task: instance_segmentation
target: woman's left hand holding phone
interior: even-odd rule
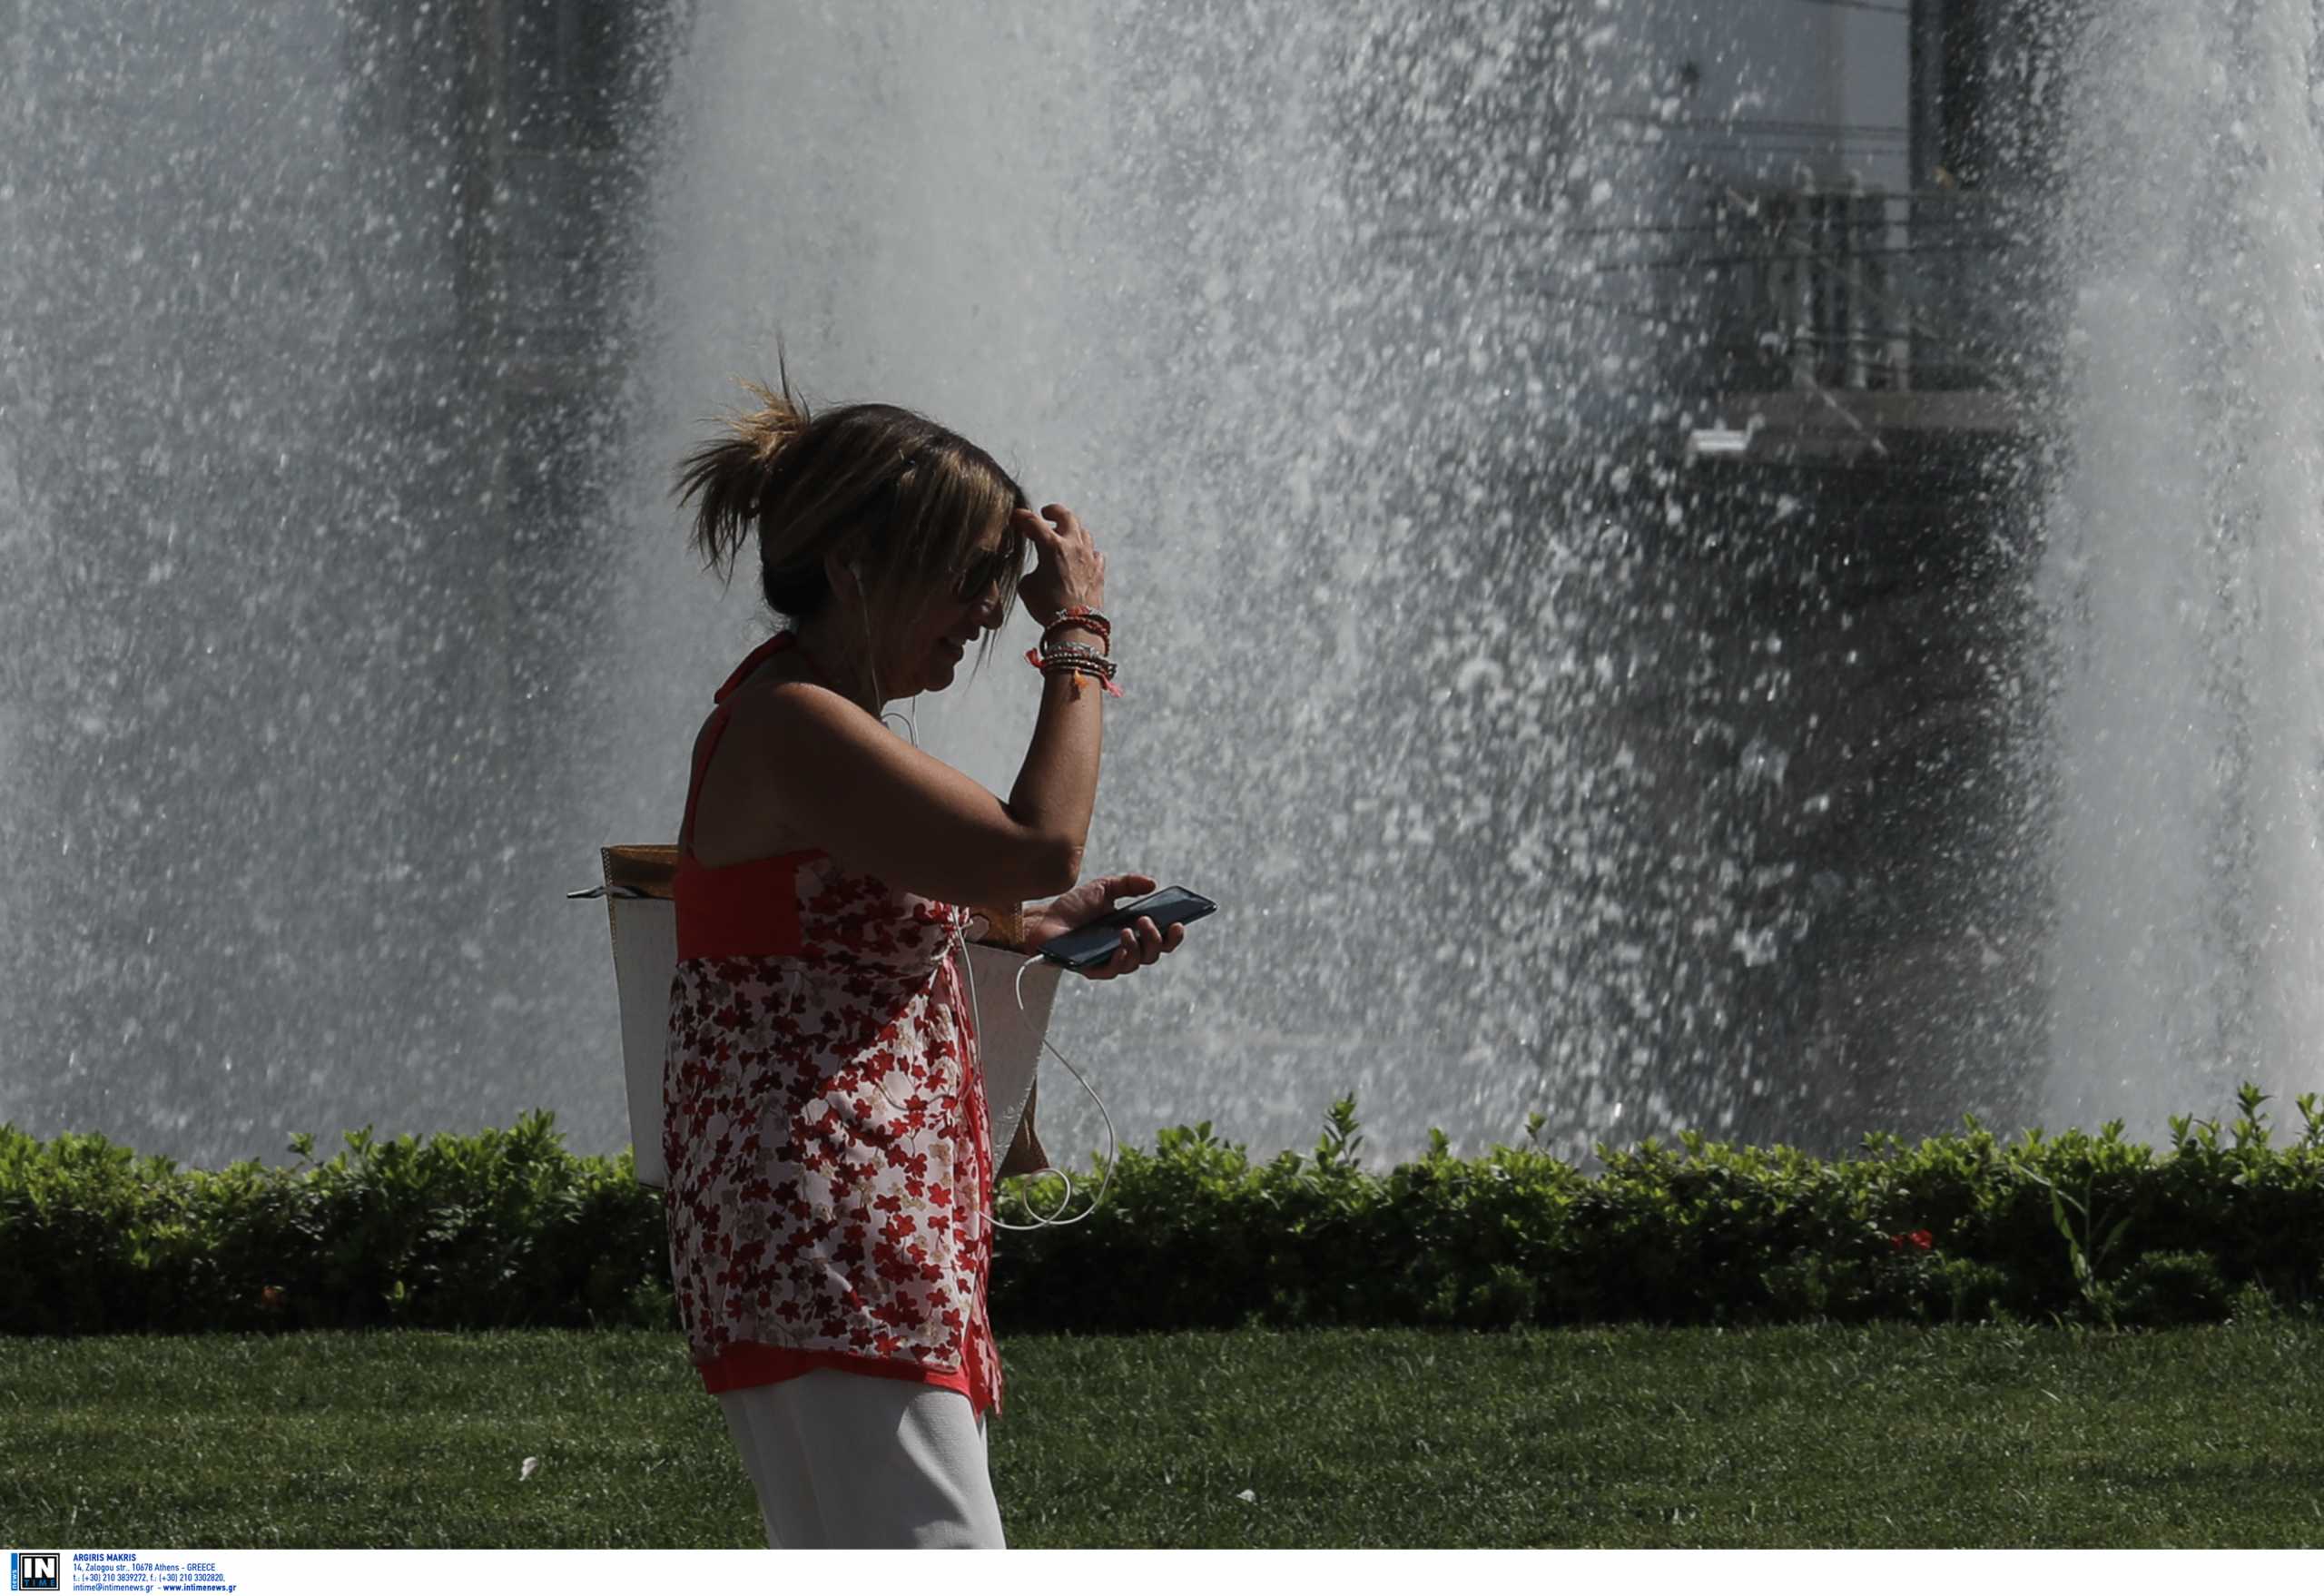
[[[1157,890],[1155,879],[1135,873],[1090,878],[1047,903],[1027,908],[1024,921],[1025,947],[1027,951],[1113,911],[1116,899],[1142,897]],[[1152,963],[1181,945],[1187,927],[1176,923],[1167,932],[1159,931],[1151,919],[1141,917],[1134,927],[1122,931],[1122,945],[1107,963],[1081,970],[1087,980],[1110,980]]]

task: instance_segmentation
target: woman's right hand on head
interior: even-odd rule
[[[1045,624],[1066,607],[1083,606],[1101,610],[1104,603],[1105,556],[1097,550],[1087,528],[1068,507],[1052,502],[1037,514],[1029,509],[1015,511],[1016,522],[1039,555],[1036,569],[1021,580],[1018,593],[1033,618]]]

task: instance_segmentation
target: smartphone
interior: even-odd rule
[[[1104,965],[1112,959],[1125,930],[1133,928],[1139,919],[1151,917],[1158,931],[1166,932],[1173,925],[1196,921],[1216,911],[1216,902],[1181,887],[1172,886],[1118,907],[1096,921],[1049,941],[1037,950],[1039,954],[1070,970],[1079,970]]]

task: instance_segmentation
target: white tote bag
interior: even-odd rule
[[[662,1082],[671,986],[676,960],[675,904],[671,894],[676,865],[675,846],[614,845],[601,849],[604,879],[600,886],[566,895],[574,900],[603,896],[608,901],[632,1140],[637,1179],[647,1187],[665,1187]],[[1023,1009],[1018,1003],[1018,977],[1027,955],[971,941],[966,944],[975,1000],[990,1131],[996,1162],[1012,1147],[1032,1098],[1046,1031],[1062,968],[1046,961],[1023,973]]]

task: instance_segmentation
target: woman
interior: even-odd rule
[[[995,1177],[960,941],[972,919],[987,921],[986,939],[1029,950],[1156,884],[1134,874],[1078,882],[1098,773],[1103,698],[1114,692],[1102,556],[1069,508],[1031,511],[1019,485],[980,448],[896,407],[858,404],[811,418],[784,375],[783,389],[684,463],[678,488],[696,507],[694,546],[725,573],[754,539],[766,604],[793,623],[746,656],[724,684],[695,745],[675,886],[678,949],[665,1073],[667,1217],[680,1322],[756,1487],[770,1547],[1002,1546],[985,1452],[986,1414],[1001,1407],[1002,1380],[986,1308]],[[949,685],[971,638],[989,647],[1019,594],[1043,626],[1039,719],[1008,802],[892,734],[879,716],[886,701]],[[1142,919],[1098,980],[1148,965],[1183,939]]]

